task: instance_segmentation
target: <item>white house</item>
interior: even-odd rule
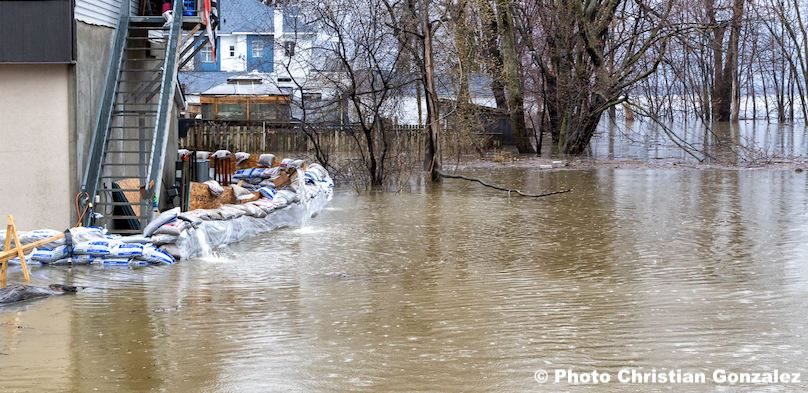
[[[314,75],[322,69],[317,65],[325,60],[318,54],[314,44],[327,39],[305,20],[300,9],[294,6],[275,7],[256,0],[229,0],[221,3],[222,15],[215,57],[210,47],[204,48],[197,54],[193,63],[180,73],[180,80],[189,105],[189,116],[200,116],[202,111],[200,97],[208,92],[220,91],[233,83],[234,78],[245,75],[255,78],[260,77],[264,84],[274,85],[280,92],[298,102],[304,99],[310,103],[329,98],[335,94],[333,89],[318,83]],[[297,117],[293,109],[293,117]]]

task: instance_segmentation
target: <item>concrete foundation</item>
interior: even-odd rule
[[[77,43],[76,48],[77,60],[74,70],[73,81],[75,116],[75,125],[71,147],[74,159],[71,164],[72,184],[71,194],[74,195],[78,192],[85,168],[86,160],[98,114],[100,100],[104,92],[112,45],[115,35],[115,29],[103,26],[91,25],[77,20],[76,27]]]

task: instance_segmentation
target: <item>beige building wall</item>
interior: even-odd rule
[[[3,179],[0,183],[0,218],[5,224],[5,215],[13,214],[19,230],[27,230],[45,228],[64,229],[71,225],[71,172],[70,141],[72,119],[70,104],[70,65],[24,65],[0,64],[0,157]]]

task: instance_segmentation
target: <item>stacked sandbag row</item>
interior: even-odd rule
[[[143,234],[147,239],[162,235],[168,239],[159,247],[179,259],[201,254],[202,245],[194,243],[208,243],[214,247],[240,240],[282,226],[299,224],[306,214],[313,214],[306,208],[289,209],[293,207],[306,207],[309,201],[318,197],[324,202],[317,206],[317,211],[329,200],[333,191],[333,182],[324,167],[313,163],[302,177],[296,177],[294,181],[278,190],[271,184],[259,188],[261,199],[238,204],[226,205],[212,209],[198,209],[181,213],[178,208],[164,212],[147,226]],[[279,168],[252,168],[244,171],[262,173],[267,170],[278,169]]]
[[[60,265],[84,265],[91,264],[110,265],[143,266],[154,264],[171,264],[175,263],[175,258],[159,248],[160,243],[169,239],[147,239],[142,236],[131,236],[125,237],[108,234],[105,229],[94,227],[77,227],[69,230],[71,241],[69,245],[64,238],[39,248],[34,249],[28,258],[43,264]],[[58,231],[40,230],[34,234],[42,239],[54,236]]]
[[[183,213],[177,208],[162,213],[147,226],[142,235],[122,236],[108,234],[105,229],[94,227],[77,227],[69,230],[71,241],[68,246],[63,238],[35,249],[26,258],[43,264],[60,265],[84,265],[88,264],[142,266],[152,264],[172,264],[178,259],[192,255],[199,255],[203,247],[193,242],[206,242],[216,246],[226,244],[283,226],[299,224],[302,219],[319,211],[332,196],[334,184],[326,170],[318,164],[310,164],[302,175],[278,191],[272,186],[266,186],[259,189],[261,196],[259,200],[212,209],[199,209]],[[53,230],[37,230],[28,232],[20,232],[21,243],[26,244],[56,236],[61,232]],[[258,171],[277,168],[252,168]]]

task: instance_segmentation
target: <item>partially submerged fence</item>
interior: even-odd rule
[[[218,122],[206,121],[197,123],[189,128],[187,135],[179,141],[182,148],[211,151],[223,149],[233,152],[242,151],[253,153],[258,152],[271,152],[275,154],[294,153],[314,153],[316,143],[325,154],[349,157],[359,153],[359,145],[366,146],[363,132],[358,126],[320,125],[305,125],[298,123],[274,123],[264,122],[249,124],[230,122]],[[385,137],[393,152],[398,153],[406,152],[418,159],[422,156],[428,133],[424,127],[416,125],[387,125]],[[470,134],[444,129],[443,146],[444,155],[453,156],[457,154],[473,154],[481,149],[500,146],[496,135],[480,133]],[[379,147],[380,141],[377,134],[375,144]]]
[[[350,153],[356,150],[356,138],[364,138],[360,128],[355,126],[314,126],[291,123],[270,123],[248,124],[208,122],[201,122],[189,128],[187,135],[179,141],[183,148],[212,151],[223,149],[233,151],[287,153],[285,152],[314,152],[316,143],[327,153]],[[422,127],[407,125],[395,125],[387,129],[387,137],[398,145],[403,145],[420,156],[426,133]]]

